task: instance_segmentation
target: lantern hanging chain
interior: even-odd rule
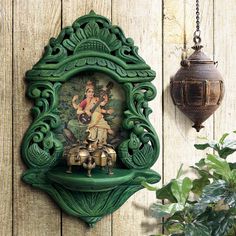
[[[201,43],[201,39],[200,34],[201,36],[200,25],[200,19],[199,4],[199,0],[196,0],[196,32],[195,30],[193,40],[195,44],[195,45],[199,45]]]

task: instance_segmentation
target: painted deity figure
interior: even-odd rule
[[[89,116],[91,120],[88,124],[88,128],[87,129],[89,133],[89,138],[97,141],[98,145],[99,146],[103,146],[102,145],[107,143],[107,140],[108,134],[113,134],[113,131],[112,131],[110,126],[104,118],[104,114],[112,114],[113,110],[111,109],[104,109],[104,106],[108,103],[109,99],[108,95],[105,93],[103,93],[102,97],[96,97],[94,93],[94,84],[90,81],[88,81],[86,85],[85,92],[85,97],[79,104],[76,102],[78,98],[78,95],[75,95],[72,99],[72,105],[76,111],[77,113],[78,118],[80,121],[80,116],[85,113]]]

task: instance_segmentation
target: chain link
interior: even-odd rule
[[[201,41],[200,33],[201,35],[200,26],[200,19],[199,4],[199,0],[196,0],[196,31],[194,32],[194,36],[193,40],[195,44],[199,44]]]
[[[199,0],[196,0],[196,31],[200,31],[200,19],[199,4]]]

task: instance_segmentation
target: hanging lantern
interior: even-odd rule
[[[171,80],[170,85],[170,90],[173,102],[182,112],[194,122],[193,128],[194,128],[199,132],[202,127],[205,127],[201,124],[212,115],[219,106],[222,100],[224,93],[224,86],[222,77],[216,68],[216,63],[205,55],[202,51],[203,46],[199,44],[202,42],[200,37],[199,14],[199,0],[196,0],[196,29],[193,40],[195,44],[192,48],[194,49],[193,54],[186,59],[184,57],[181,63],[181,68],[177,72]]]

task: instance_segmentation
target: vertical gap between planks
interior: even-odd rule
[[[63,27],[63,0],[61,0],[61,31]]]
[[[12,91],[11,98],[12,96],[12,101],[11,106],[12,104],[11,112],[12,120],[12,137],[11,135],[12,141],[12,222],[12,236],[14,235],[14,137],[13,133],[14,127],[14,118],[13,114],[14,108],[13,103],[14,105],[14,93],[13,95],[14,89],[13,91],[14,85],[14,78],[13,80],[14,72],[14,36],[14,0],[12,0],[12,66],[12,74],[11,72],[12,78]]]
[[[164,184],[164,150],[164,146],[163,148],[164,140],[164,131],[165,133],[164,126],[164,112],[163,112],[165,107],[164,104],[164,16],[165,18],[164,11],[164,6],[165,8],[164,0],[162,0],[162,34],[162,68],[162,149],[161,147],[162,153],[161,152],[162,158],[162,187]],[[164,233],[164,227],[162,224],[162,228],[161,231],[163,235]],[[162,223],[164,223],[164,218],[161,219]],[[164,204],[164,201],[162,201],[162,204]]]
[[[213,61],[215,61],[215,0],[213,0],[213,16],[212,14],[213,20],[213,38],[212,36],[213,40]],[[215,128],[216,130],[215,123],[216,119],[215,116],[215,112],[213,115],[213,138],[215,141],[216,137],[216,132]],[[215,153],[214,149],[213,152],[214,153]]]

